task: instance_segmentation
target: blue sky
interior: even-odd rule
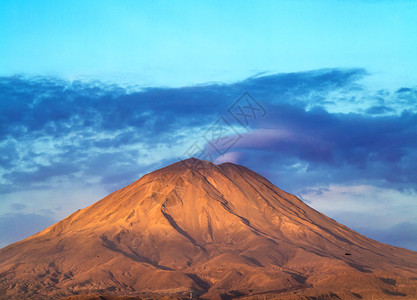
[[[417,22],[415,18],[417,7],[416,1],[333,1],[91,1],[35,1],[1,1],[0,18],[0,39],[2,46],[0,50],[0,74],[5,75],[20,73],[57,75],[72,79],[82,76],[95,79],[115,80],[142,85],[177,86],[214,81],[231,81],[244,78],[258,72],[290,72],[339,67],[363,67],[374,75],[374,80],[395,87],[399,84],[411,84],[415,82],[417,65]]]
[[[417,176],[417,20],[417,2],[407,1],[90,1],[53,2],[0,1],[0,167],[0,247],[32,234],[151,171],[176,161],[196,145],[207,152],[215,162],[230,161],[244,165],[265,176],[279,187],[297,195],[313,207],[358,231],[381,241],[417,250]],[[212,128],[226,123],[224,137],[231,138],[232,144],[215,145]],[[246,109],[247,120],[236,118],[236,109],[249,104],[259,108],[256,115]],[[247,91],[252,98],[240,98]]]

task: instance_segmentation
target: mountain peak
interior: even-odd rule
[[[155,173],[158,177],[162,173],[168,173],[175,174],[175,176],[179,176],[185,172],[190,171],[198,172],[206,174],[208,172],[221,172],[222,167],[228,166],[232,166],[241,167],[241,166],[231,163],[223,163],[218,165],[212,162],[207,160],[203,160],[193,157],[191,157],[171,164],[154,172],[149,174],[153,174]]]
[[[178,162],[178,163],[183,164],[184,164],[188,167],[194,169],[211,167],[215,167],[216,165],[213,163],[207,160],[203,160],[195,158],[196,157],[190,157],[192,158],[185,159]]]

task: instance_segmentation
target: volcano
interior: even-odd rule
[[[111,194],[87,208],[79,210],[56,224],[26,239],[0,249],[0,299],[124,299],[179,298],[228,299],[236,298],[273,299],[366,299],[417,298],[417,252],[380,243],[355,232],[310,207],[296,197],[279,189],[262,176],[242,166],[230,163],[217,164],[192,158],[168,166],[148,174],[131,184]]]

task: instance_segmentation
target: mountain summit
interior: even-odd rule
[[[93,294],[135,296],[143,298],[168,297],[197,297],[215,299],[270,297],[280,299],[339,299],[396,298],[417,298],[417,253],[377,242],[357,233],[316,211],[294,196],[279,189],[262,176],[242,166],[230,163],[216,164],[191,158],[152,172],[86,208],[78,211],[52,226],[28,238],[0,250],[0,295],[5,299],[57,299],[73,295]]]

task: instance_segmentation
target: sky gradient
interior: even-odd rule
[[[30,235],[132,182],[145,174],[189,155],[191,149],[204,150],[213,162],[231,161],[248,167],[264,176],[280,188],[297,195],[310,205],[349,227],[380,241],[417,250],[417,82],[417,3],[412,1],[263,1],[198,2],[124,1],[55,2],[0,1],[0,155],[0,247]],[[247,117],[236,114],[240,106]]]
[[[18,73],[61,76],[70,79],[88,78],[142,85],[179,86],[215,81],[230,81],[241,80],[258,72],[293,72],[336,67],[365,68],[374,75],[373,80],[394,88],[402,84],[414,84],[417,76],[417,23],[416,19],[417,5],[416,1],[325,1],[105,1],[75,1],[67,2],[45,1],[1,1],[0,13],[1,42],[0,53],[0,76]]]

